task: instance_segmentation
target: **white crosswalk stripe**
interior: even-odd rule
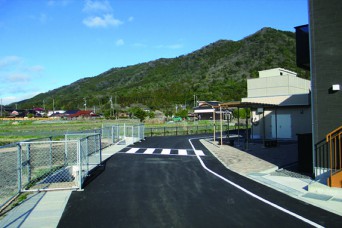
[[[137,154],[164,155],[171,155],[190,156],[205,156],[204,152],[202,150],[182,149],[164,149],[158,148],[160,149],[154,148],[128,148],[128,150],[126,151],[124,150],[119,153],[136,154]]]
[[[130,150],[125,153],[135,153],[140,149],[138,148],[131,148]]]
[[[181,155],[187,155],[187,151],[183,149],[179,149],[181,150],[178,150],[178,154]]]
[[[171,153],[171,149],[163,149],[161,153],[161,154],[168,155]]]
[[[149,148],[150,149],[146,149],[144,153],[145,154],[154,154],[152,153],[156,150],[155,149]]]
[[[195,154],[199,156],[205,156],[205,155],[202,150],[194,150]]]

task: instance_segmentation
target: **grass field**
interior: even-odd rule
[[[100,120],[75,120],[71,121],[59,120],[50,120],[0,120],[0,146],[10,143],[26,140],[37,138],[50,136],[63,135],[67,132],[72,132],[89,130],[102,128],[103,124],[107,125],[120,123],[122,121]]]
[[[48,120],[50,119],[42,120],[27,119],[25,120],[14,120],[0,120],[0,146],[15,142],[22,141],[39,138],[43,137],[54,136],[54,140],[59,140],[55,137],[61,137],[66,133],[90,130],[102,128],[104,126],[109,126],[126,123],[127,124],[139,124],[138,120],[127,119],[113,120],[100,119],[92,120]],[[170,122],[163,124],[145,124],[145,128],[157,128],[166,127],[170,128],[174,127],[201,126],[210,126],[213,124],[212,121],[208,121],[192,122],[183,121],[181,122]]]

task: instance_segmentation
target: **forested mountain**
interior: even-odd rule
[[[44,99],[48,109],[52,109],[52,98],[56,109],[79,109],[84,108],[83,103],[85,97],[87,101],[87,107],[95,107],[103,111],[110,108],[109,97],[117,98],[116,102],[122,107],[135,103],[142,103],[153,109],[159,109],[166,110],[178,104],[185,104],[192,105],[195,93],[199,100],[235,101],[246,96],[246,78],[258,77],[258,71],[278,67],[285,68],[297,72],[300,78],[309,78],[308,73],[296,66],[295,47],[295,33],[282,31],[270,28],[264,28],[254,34],[238,41],[220,40],[191,53],[174,58],[157,60],[145,63],[124,67],[111,69],[95,77],[84,78],[73,83],[36,96],[30,99],[19,102],[21,107],[31,108],[35,106],[41,106]]]

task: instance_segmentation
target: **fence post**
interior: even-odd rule
[[[124,140],[126,137],[126,124],[124,122]]]
[[[111,135],[112,143],[114,143],[114,126],[112,126],[111,129]]]
[[[77,151],[78,156],[79,168],[79,178],[78,182],[80,183],[78,183],[80,191],[82,188],[82,163],[81,148],[81,140],[78,140],[77,143],[77,148],[78,146]]]
[[[30,144],[28,144],[30,143],[26,144],[27,154],[27,168],[28,174],[27,181],[30,182],[31,180],[31,161],[30,148]]]
[[[135,142],[134,139],[134,126],[132,126],[132,142],[134,143]]]
[[[151,126],[150,130],[151,128],[150,134],[152,138],[153,135],[153,128]]]
[[[21,151],[21,146],[18,142],[17,147],[17,163],[18,169],[17,173],[18,177],[18,193],[21,192],[22,178],[22,173],[21,175],[22,168],[21,170],[22,166]]]
[[[85,153],[86,157],[86,169],[87,167],[86,173],[88,173],[89,169],[89,145],[88,140],[90,136],[89,136],[87,137],[86,138],[86,155]]]
[[[64,165],[67,166],[68,164],[68,134],[65,134],[65,145],[64,160]]]
[[[178,126],[176,126],[176,137],[178,134]]]
[[[97,136],[99,137],[98,144],[99,142],[98,147],[99,154],[100,164],[102,161],[102,151],[101,140],[101,136],[99,135]]]
[[[52,169],[52,144],[51,140],[52,142],[52,137],[49,137],[50,141],[50,152],[49,150],[50,154],[50,169]]]

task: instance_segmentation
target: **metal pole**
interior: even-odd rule
[[[215,109],[214,107],[213,114],[213,119],[214,123],[213,130],[214,130],[213,135],[213,139],[215,140],[213,140],[215,143],[216,139],[216,126],[215,113]]]
[[[276,138],[276,142],[278,139],[278,128],[277,113],[277,108],[275,108],[275,118],[276,132],[275,131]]]
[[[78,156],[79,168],[79,179],[78,181],[80,191],[82,188],[82,160],[81,151],[80,140],[78,140],[77,143],[77,148],[78,146],[77,151]]]
[[[247,108],[245,108],[246,120],[246,150],[249,150],[249,139],[248,134],[249,136],[248,131],[248,119],[247,112]]]
[[[52,169],[52,156],[53,158],[52,153],[52,144],[51,140],[52,142],[52,137],[49,137],[50,141],[50,169]]]
[[[266,135],[264,134],[266,134],[265,125],[265,120],[266,122],[265,117],[265,113],[264,115],[265,110],[263,107],[263,146],[265,146],[265,139]]]
[[[87,170],[86,171],[88,174],[89,168],[89,149],[88,138],[91,136],[87,136],[85,140],[86,140],[86,155],[85,153],[86,157],[86,164]]]
[[[228,132],[227,136],[228,134],[228,139],[230,139],[230,125],[229,127],[230,123],[230,115],[228,110],[227,112],[227,116],[226,114],[228,126],[227,127],[227,134]]]
[[[126,125],[124,123],[124,138],[126,138]]]
[[[17,147],[17,168],[18,184],[18,192],[21,192],[22,178],[22,167],[21,150],[21,146],[18,142]]]
[[[67,134],[65,134],[65,145],[64,160],[64,165],[67,166],[67,162],[68,148],[68,141]]]
[[[220,105],[220,138],[221,136],[220,143],[221,147],[223,143],[223,137],[222,126],[223,128],[222,119],[222,108]]]
[[[31,163],[30,148],[30,144],[26,144],[27,154],[27,168],[28,174],[27,181],[30,182],[31,180]]]
[[[102,161],[102,152],[101,139],[101,135],[98,135],[98,141],[97,139],[98,143],[99,158],[99,163],[103,162]]]
[[[239,106],[238,109],[238,146],[240,146],[240,115]]]

